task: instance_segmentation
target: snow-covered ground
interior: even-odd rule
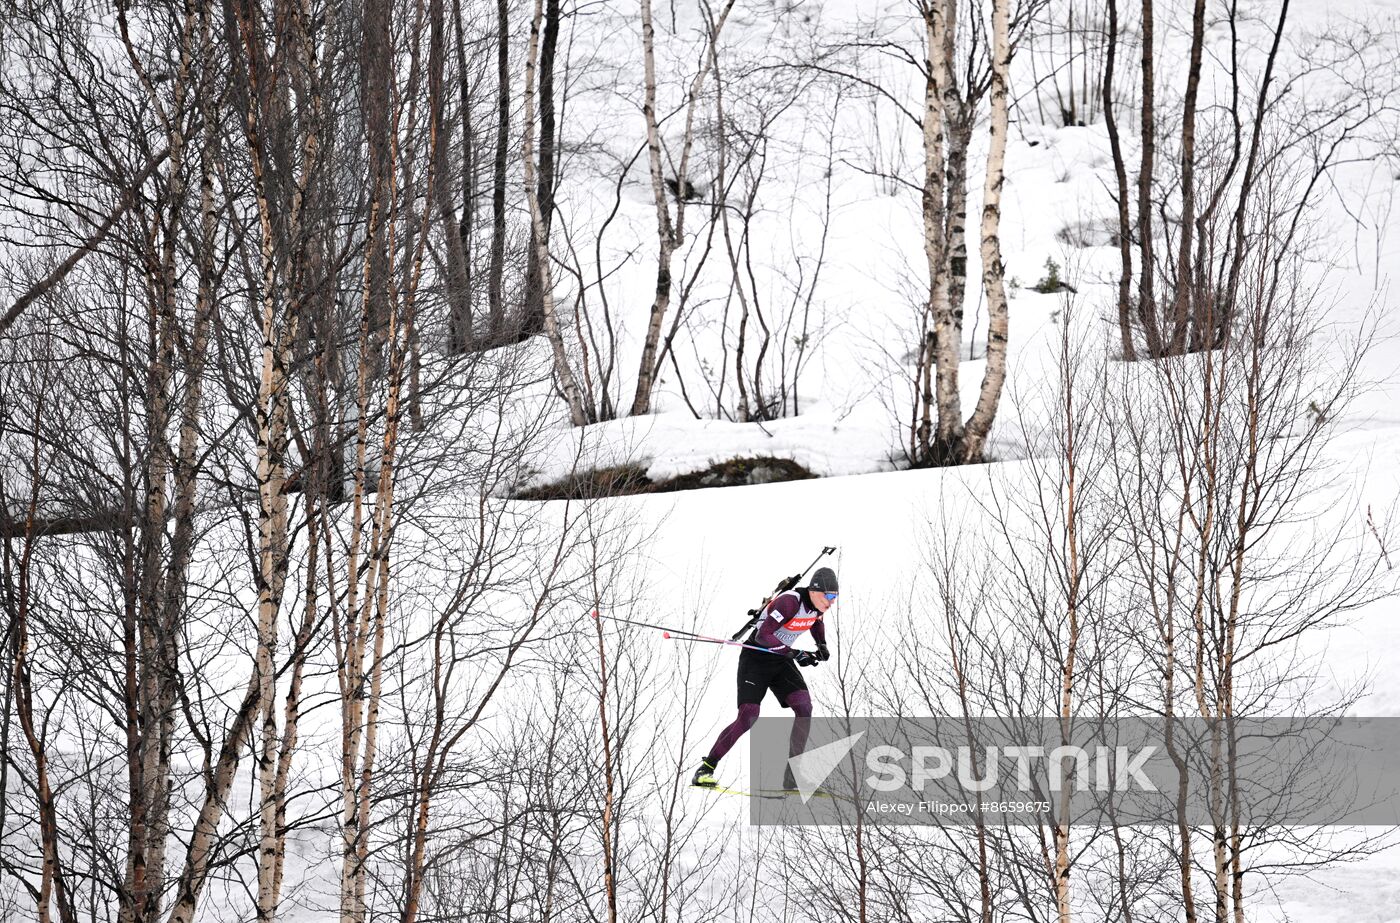
[[[940,517],[976,532],[977,498],[1026,485],[1038,443],[1031,424],[1038,387],[1056,374],[1056,352],[1069,312],[1077,348],[1111,358],[1117,333],[1106,321],[1119,257],[1101,230],[1112,211],[1113,169],[1103,123],[1064,128],[1042,125],[1030,94],[1017,92],[1003,197],[1002,243],[1010,280],[1010,379],[986,466],[903,471],[900,420],[907,417],[908,332],[924,265],[917,191],[868,174],[879,169],[918,175],[921,138],[891,106],[836,93],[837,81],[815,81],[768,127],[773,154],[751,233],[757,290],[790,307],[798,269],[809,285],[819,252],[824,260],[813,294],[812,357],[795,384],[799,413],[761,424],[733,422],[733,385],[719,398],[721,318],[729,272],[723,255],[714,255],[693,292],[691,322],[677,343],[679,370],[702,418],[688,411],[674,367],[664,367],[653,414],[571,429],[557,400],[542,386],[520,391],[507,417],[547,428],[525,471],[498,493],[557,480],[578,468],[638,464],[655,480],[687,474],[735,457],[783,456],[822,476],[815,480],[609,499],[598,510],[642,544],[633,572],[643,575],[634,612],[727,637],[774,584],[832,544],[842,589],[827,629],[839,656],[877,670],[892,643],[916,648],[929,636],[931,617],[909,593]],[[1391,267],[1400,266],[1400,214],[1391,214],[1398,181],[1391,161],[1364,160],[1339,168],[1319,202],[1313,281],[1329,306],[1323,331],[1335,361],[1362,325],[1378,320],[1377,338],[1360,371],[1370,387],[1349,407],[1323,457],[1347,501],[1318,520],[1334,527],[1371,509],[1380,518],[1400,507],[1400,353]],[[640,51],[631,4],[608,5],[577,20],[569,51],[580,81],[572,89],[560,208],[571,251],[590,255],[620,169],[645,137],[640,111]],[[657,748],[693,768],[718,730],[733,717],[733,650],[668,641],[659,632],[618,628],[609,637],[629,637]],[[596,267],[622,325],[617,394],[630,400],[641,327],[654,285],[655,216],[644,156],[633,161]],[[724,38],[729,67],[772,63],[877,20],[910,39],[909,10],[899,3],[833,0],[825,5],[737,6]],[[1400,848],[1352,864],[1330,867],[1252,897],[1253,921],[1400,921]],[[1400,623],[1393,600],[1365,607],[1319,642],[1330,690],[1370,682],[1354,714],[1400,717]],[[682,790],[701,827],[678,859],[679,870],[714,868],[714,888],[725,890],[764,835],[746,826],[746,802]],[[337,838],[334,818],[294,831],[288,845],[287,920],[334,920]],[[697,8],[684,3],[668,13],[660,64],[670,112],[695,70]],[[510,739],[513,719],[545,707],[527,669],[482,724],[494,743]],[[1380,0],[1340,8],[1323,0],[1294,0],[1298,28],[1320,30],[1334,17],[1393,16],[1400,2]],[[964,356],[981,357],[986,336],[975,237],[969,255]],[[408,621],[434,607],[433,574],[418,570],[395,578],[413,586],[399,612]],[[325,709],[305,721],[301,753],[333,752],[335,718]],[[685,279],[705,244],[701,206],[693,205],[675,276]],[[832,665],[809,673],[817,714],[840,710]],[[525,522],[552,522],[565,515],[560,504],[496,500]],[[678,699],[701,695],[685,749],[666,717]],[[879,76],[916,110],[920,105],[913,73],[885,63]],[[1049,260],[1078,288],[1073,297],[1032,292]],[[968,357],[960,372],[965,415],[976,397],[984,360]],[[584,612],[560,610],[539,633],[564,634],[587,622]],[[747,751],[741,743],[722,766],[726,780],[746,778]],[[672,781],[661,758],[640,782],[664,789]],[[336,766],[305,766],[307,779],[331,780]],[[1170,63],[1183,35],[1178,21],[1162,57]],[[982,178],[974,167],[970,216],[976,214]],[[668,143],[677,146],[681,114],[667,124]],[[976,165],[986,134],[979,129],[971,160]],[[1261,16],[1272,3],[1240,3]],[[519,349],[545,356],[538,340]],[[1214,23],[1207,47],[1224,39]],[[711,164],[702,139],[696,159]],[[454,553],[452,535],[436,553]],[[1338,87],[1309,86],[1323,97]]]
[[[810,255],[823,228],[811,209],[822,193],[823,131],[838,150],[825,273],[820,291],[829,330],[800,386],[801,413],[763,425],[695,418],[685,409],[668,368],[654,416],[593,426],[582,438],[599,465],[639,462],[654,479],[689,473],[738,455],[788,457],[824,477],[819,480],[608,500],[641,528],[654,528],[648,584],[658,600],[702,586],[698,630],[727,635],[758,596],[826,543],[836,545],[843,592],[832,622],[836,646],[853,652],[894,624],[910,646],[920,644],[925,614],[903,596],[927,539],[926,525],[952,497],[984,494],[990,478],[1017,483],[1017,461],[1035,448],[1017,426],[1016,399],[1053,371],[1065,301],[1028,291],[1052,259],[1079,290],[1075,302],[1080,316],[1105,315],[1112,300],[1118,253],[1098,230],[1111,215],[1112,168],[1104,125],[1060,128],[1038,124],[1028,95],[1021,95],[1008,151],[1001,234],[1008,276],[1018,283],[1010,304],[1012,385],[991,448],[995,469],[896,471],[899,442],[889,400],[902,349],[898,325],[909,317],[908,293],[922,260],[917,194],[891,188],[851,166],[874,167],[869,139],[876,130],[907,167],[918,165],[919,138],[892,110],[847,101],[836,119],[815,117],[836,103],[825,84],[813,90],[791,118],[777,120],[773,135],[792,159],[777,178],[794,207],[784,209],[781,194],[757,231],[773,257],[760,271],[777,288],[786,246]],[[1313,280],[1329,305],[1325,333],[1340,351],[1364,322],[1378,321],[1377,339],[1360,372],[1370,386],[1350,407],[1325,455],[1341,485],[1356,491],[1356,502],[1327,515],[1381,515],[1400,502],[1400,354],[1391,268],[1400,264],[1400,215],[1391,215],[1397,175],[1387,160],[1366,160],[1337,169],[1332,187],[1321,197]],[[1392,849],[1357,864],[1327,868],[1254,897],[1252,920],[1400,921],[1400,851]],[[1325,662],[1337,689],[1366,677],[1371,683],[1355,714],[1400,716],[1400,674],[1395,668],[1400,629],[1393,601],[1369,606],[1326,637]],[[649,288],[651,204],[641,161],[622,205],[628,231],[610,231],[615,253],[640,251],[633,264],[614,277],[617,300],[643,305]],[[731,717],[733,653],[721,650],[703,661],[714,669],[695,736],[706,741]],[[1321,30],[1330,22],[1376,16],[1393,25],[1393,3],[1335,5],[1313,0],[1293,4],[1299,30]],[[764,16],[737,13],[729,34],[739,47],[791,38]],[[897,9],[854,3],[822,7],[822,28],[835,31]],[[537,473],[540,482],[565,475],[577,457],[576,434],[561,433],[556,448]],[[1089,321],[1074,330],[1084,347],[1110,353],[1115,334],[1110,324]],[[705,807],[717,829],[743,822],[743,801],[716,799]],[[980,356],[984,320],[975,283],[967,306],[967,346]],[[819,668],[811,678],[818,715],[840,706],[830,682]],[[973,402],[983,363],[974,358],[963,365],[964,407]],[[650,639],[663,676],[681,646],[654,635]],[[745,778],[743,746],[723,766],[726,778]],[[685,366],[692,394],[707,373],[692,362]],[[1217,22],[1208,32],[1207,48],[1218,48],[1224,37]],[[585,211],[573,200],[563,207],[582,226]],[[1338,88],[1319,84],[1308,89],[1324,95]],[[1270,4],[1251,4],[1250,12],[1265,15]],[[1168,37],[1166,61],[1181,36]],[[968,278],[978,277],[974,251]]]
[[[821,236],[826,164],[835,169],[823,279],[817,290],[823,336],[798,384],[799,414],[758,425],[717,418],[712,402],[699,420],[686,409],[672,368],[663,374],[653,415],[573,430],[560,420],[517,487],[557,480],[579,465],[641,464],[654,480],[685,474],[734,457],[788,457],[823,477],[816,480],[608,500],[607,513],[647,536],[643,609],[659,621],[692,619],[696,630],[725,637],[775,581],[803,564],[824,544],[835,545],[843,595],[828,621],[835,648],[859,662],[877,665],[883,655],[871,642],[920,645],[932,617],[907,595],[929,540],[928,527],[952,504],[969,517],[993,480],[1010,490],[1027,477],[1023,461],[1036,445],[1019,427],[1020,398],[1053,374],[1066,297],[1030,292],[1051,259],[1076,286],[1074,335],[1085,349],[1110,355],[1116,334],[1101,318],[1111,301],[1118,254],[1097,230],[1110,215],[1111,164],[1103,125],[1063,128],[1040,125],[1024,96],[1016,113],[1007,159],[1002,236],[1008,277],[1016,281],[1010,309],[1012,375],[987,467],[899,471],[898,374],[908,348],[899,331],[909,322],[923,258],[917,194],[863,174],[856,166],[873,167],[869,138],[878,128],[889,162],[917,169],[920,138],[887,107],[837,105],[829,84],[819,84],[770,127],[780,162],[754,230],[760,289],[783,291],[793,265],[815,258]],[[1365,319],[1380,317],[1379,339],[1362,369],[1371,386],[1351,408],[1324,456],[1355,500],[1335,515],[1391,511],[1400,500],[1400,349],[1395,349],[1390,267],[1400,265],[1400,217],[1389,212],[1397,183],[1386,162],[1365,162],[1339,169],[1319,213],[1321,241],[1336,241],[1317,254],[1316,278],[1331,305],[1327,320],[1338,350]],[[1400,913],[1400,850],[1393,849],[1356,864],[1330,867],[1251,897],[1252,921],[1398,921]],[[666,701],[681,697],[687,667],[698,667],[687,693],[703,695],[689,738],[687,770],[733,713],[732,650],[684,646],[655,632],[620,629],[642,651],[652,694]],[[1336,689],[1368,677],[1371,685],[1356,714],[1400,716],[1400,621],[1389,601],[1370,606],[1327,635],[1325,661]],[[652,284],[653,208],[642,158],[623,187],[621,210],[603,245],[611,300],[631,318],[642,318]],[[746,801],[686,791],[703,829],[678,858],[679,869],[712,867],[720,891],[763,835],[745,827]],[[782,53],[826,29],[836,31],[898,8],[828,4],[801,29],[739,6],[726,34],[734,54]],[[643,135],[637,109],[613,85],[578,95],[572,124],[625,126],[604,136],[590,131],[593,163],[625,162]],[[326,826],[294,835],[289,871],[302,919],[329,919],[335,887]],[[579,154],[560,204],[578,252],[592,252],[591,232],[610,205],[614,178]],[[726,270],[719,259],[696,290],[694,341],[680,362],[693,397],[719,373],[699,358],[717,343],[714,312]],[[631,28],[606,28],[627,20],[624,10],[579,37],[573,54],[609,60],[624,73],[639,54]],[[694,44],[666,45],[672,92],[693,74]],[[966,311],[967,349],[980,357],[986,316],[973,283]],[[840,708],[830,670],[816,669],[810,676],[818,715]],[[1300,24],[1319,29],[1336,10],[1321,0],[1296,4]],[[983,363],[971,358],[962,367],[965,408],[974,401]],[[561,414],[542,390],[519,407],[526,418]],[[622,370],[635,364],[638,320],[623,326]],[[741,744],[722,766],[726,778],[742,783],[748,758]],[[697,229],[677,262],[689,266],[702,242]],[[679,746],[664,721],[656,726],[662,749]],[[554,627],[566,631],[582,614],[559,612]],[[968,276],[979,278],[974,246]],[[618,392],[630,397],[628,372]]]

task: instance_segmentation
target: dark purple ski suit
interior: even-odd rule
[[[795,650],[792,645],[809,629],[817,644],[825,644],[825,631],[821,613],[811,606],[806,590],[790,590],[775,597],[764,609],[757,627],[746,639],[746,643],[768,649],[769,653],[744,648],[740,653],[738,669],[738,714],[735,720],[721,731],[707,758],[709,765],[714,766],[753,725],[760,713],[760,704],[767,691],[771,689],[784,707],[793,709],[795,719],[790,740],[790,755],[801,753],[805,747],[812,712],[810,696],[805,682],[794,660]]]

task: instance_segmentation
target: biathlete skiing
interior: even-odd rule
[[[837,574],[826,566],[814,571],[805,587],[793,588],[774,596],[757,614],[758,626],[750,633],[739,656],[737,676],[738,715],[733,722],[723,729],[692,779],[693,786],[715,788],[719,784],[714,774],[719,762],[758,719],[763,698],[770,689],[783,707],[791,709],[795,717],[789,743],[789,757],[803,753],[809,731],[812,708],[808,687],[799,669],[830,659],[822,618],[838,598]],[[816,642],[816,651],[800,650],[793,646],[807,630]],[[784,779],[785,789],[796,789],[789,768]]]

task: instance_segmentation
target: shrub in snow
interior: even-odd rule
[[[1031,288],[1035,291],[1044,294],[1053,294],[1063,291],[1077,292],[1076,288],[1059,278],[1060,266],[1051,258],[1047,258],[1045,265],[1046,275]]]

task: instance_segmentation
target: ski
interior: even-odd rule
[[[755,797],[772,798],[783,797],[783,793],[766,791],[750,792],[718,786],[693,786],[690,788],[722,794],[735,795],[746,797]]]
[[[747,797],[759,797],[772,799],[801,796],[801,791],[794,789],[790,790],[778,789],[774,790],[762,789],[750,792],[718,786],[693,786],[691,788],[723,794],[737,795]],[[818,791],[812,794],[812,798],[826,798],[833,799],[837,797],[828,792]]]

